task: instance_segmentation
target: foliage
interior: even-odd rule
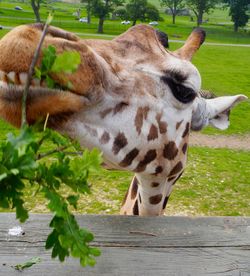
[[[128,4],[122,9],[117,10],[117,14],[121,19],[130,20],[133,22],[132,25],[136,25],[137,20],[139,20],[143,22],[151,20],[158,21],[160,18],[159,12],[157,8],[146,0],[130,0]]]
[[[99,18],[98,33],[103,33],[103,25],[104,21],[109,14],[114,11],[116,7],[121,6],[124,2],[124,0],[92,0],[91,10],[92,14],[98,17]]]
[[[79,53],[75,51],[68,51],[64,52],[61,54],[56,55],[56,49],[52,46],[51,45],[47,47],[49,48],[44,48],[43,51],[43,60],[42,58],[41,68],[35,68],[35,77],[39,79],[40,80],[45,80],[49,88],[53,88],[57,86],[57,85],[54,80],[50,77],[50,74],[55,73],[64,73],[69,74],[75,72],[79,65],[81,61]],[[69,82],[68,86],[72,85]]]
[[[172,16],[172,23],[175,24],[175,18],[177,14],[179,9],[183,8],[184,5],[183,0],[159,0],[161,1],[161,5],[164,6],[168,7],[170,9]]]
[[[32,188],[37,186],[37,193],[42,193],[48,201],[47,207],[55,214],[49,226],[53,229],[47,239],[46,244],[47,249],[53,248],[52,253],[52,257],[59,257],[60,261],[64,261],[65,257],[70,255],[80,258],[81,265],[93,265],[95,261],[92,256],[96,256],[100,254],[99,250],[95,248],[91,248],[88,243],[93,240],[93,235],[86,230],[79,228],[76,220],[73,214],[69,210],[69,205],[77,209],[78,193],[88,193],[89,189],[87,179],[89,172],[97,169],[101,161],[100,154],[95,150],[91,152],[86,150],[82,155],[78,155],[72,160],[62,151],[71,147],[78,151],[79,146],[70,142],[68,139],[50,130],[46,130],[39,135],[35,132],[33,128],[27,126],[21,129],[20,134],[16,136],[9,134],[6,143],[1,145],[0,172],[0,207],[11,209],[16,208],[16,217],[22,222],[26,221],[28,217],[28,211],[25,207],[24,192],[26,182],[30,183]],[[49,142],[58,147],[54,150],[46,153],[40,153],[41,148],[45,142]],[[60,190],[64,185],[71,189],[73,193],[65,198],[60,194]],[[42,160],[47,156],[55,154],[56,159],[49,164]]]
[[[74,216],[69,209],[70,207],[77,209],[79,194],[89,193],[89,188],[87,180],[90,171],[96,171],[101,162],[101,157],[97,150],[90,152],[86,150],[81,154],[79,154],[79,145],[70,141],[69,139],[45,128],[43,132],[39,134],[34,127],[28,127],[25,123],[21,129],[20,134],[17,135],[9,134],[5,143],[0,144],[0,207],[10,209],[16,208],[16,216],[21,222],[25,222],[28,218],[28,211],[25,205],[24,194],[24,190],[27,183],[36,189],[35,195],[42,193],[47,200],[47,207],[55,214],[50,223],[52,231],[49,235],[46,242],[46,249],[52,249],[52,258],[58,257],[61,262],[69,255],[79,258],[82,266],[88,265],[93,266],[95,262],[94,256],[100,256],[99,249],[89,246],[89,242],[93,241],[93,234],[79,226]],[[43,58],[41,64],[41,68],[36,68],[36,76],[46,79],[52,88],[56,85],[50,77],[49,79],[49,73],[71,73],[76,70],[80,62],[80,57],[79,53],[71,52],[65,52],[57,56],[55,48],[50,46],[43,50]],[[45,143],[51,143],[55,149],[47,152],[42,152],[42,148]],[[64,151],[72,147],[76,154],[74,159],[69,158]],[[60,191],[65,187],[68,187],[72,192],[67,196],[63,196]],[[48,163],[45,158],[52,155],[55,158]],[[38,49],[43,41],[41,39]]]
[[[249,15],[247,14],[248,8],[249,4],[250,6],[250,0],[225,0],[225,2],[229,5],[230,9],[229,13],[233,22],[234,22],[234,31],[237,32],[239,27],[245,27],[249,19]]]
[[[204,13],[208,13],[210,10],[215,8],[215,5],[220,1],[218,0],[186,0],[186,2],[189,7],[194,13],[197,19],[197,24],[198,26],[202,24],[203,22],[203,15]]]

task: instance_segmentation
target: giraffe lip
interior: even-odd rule
[[[11,100],[11,98],[21,98],[23,94],[25,86],[26,85],[20,85],[9,83],[5,83],[7,82],[0,81],[0,96],[5,98]],[[75,93],[68,89],[67,90],[61,89],[44,87],[40,86],[31,86],[30,85],[28,94],[29,93],[34,94],[32,93],[46,94],[53,93],[51,94],[60,93],[71,93],[75,94]]]
[[[52,96],[56,96],[56,95],[62,98],[66,96],[66,94],[70,94],[75,97],[79,98],[79,102],[83,102],[86,106],[90,103],[90,99],[83,95],[77,94],[70,90],[54,89],[46,87],[36,86],[30,86],[28,91],[27,100],[30,102],[38,101],[39,100],[46,97],[48,98]],[[5,83],[7,82],[0,81],[0,105],[2,101],[3,102],[7,104],[16,103],[21,103],[23,97],[24,89],[24,85],[20,85]]]

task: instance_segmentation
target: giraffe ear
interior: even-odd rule
[[[200,130],[206,126],[210,125],[221,130],[224,130],[228,128],[230,123],[229,120],[230,110],[238,103],[247,99],[246,95],[236,95],[234,96],[228,96],[218,97],[210,99],[198,98],[196,102],[192,117],[191,126],[192,130]]]
[[[244,95],[237,95],[235,96],[229,96],[219,97],[212,99],[207,99],[206,102],[208,106],[208,108],[210,112],[209,120],[209,124],[216,128],[223,130],[227,129],[229,127],[230,123],[229,119],[230,111],[235,105],[242,101],[246,100],[248,98]]]

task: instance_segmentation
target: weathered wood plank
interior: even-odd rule
[[[9,276],[20,275],[20,272],[14,270],[11,266],[22,263],[35,256],[41,256],[42,262],[24,271],[22,275],[69,275],[73,276],[84,275],[181,275],[239,275],[243,276],[250,275],[250,218],[230,217],[189,218],[179,217],[142,218],[138,217],[103,216],[78,216],[79,223],[94,232],[96,237],[95,244],[101,247],[102,255],[94,268],[81,268],[77,259],[69,259],[61,265],[57,260],[51,260],[49,251],[45,251],[44,242],[49,231],[48,224],[51,215],[31,215],[30,220],[22,226],[25,232],[25,236],[15,237],[8,235],[8,229],[18,225],[13,214],[0,214],[0,276]]]
[[[0,276],[9,276],[20,275],[20,272],[14,270],[11,266],[24,261],[34,256],[41,256],[42,260],[41,262],[24,271],[23,275],[27,276],[48,275],[59,276],[70,275],[74,276],[83,275],[158,275],[190,275],[194,276],[211,275],[250,275],[249,252],[235,248],[234,249],[222,248],[212,249],[214,248],[164,248],[160,249],[130,248],[102,248],[102,256],[98,258],[97,265],[93,268],[81,268],[77,260],[69,259],[64,263],[60,264],[57,260],[51,260],[49,253],[43,253],[40,247],[26,250],[24,248],[17,254],[0,255]],[[2,263],[6,264],[4,267]]]
[[[85,227],[90,230],[95,234],[95,241],[98,245],[109,246],[120,246],[165,247],[196,246],[200,247],[207,246],[250,246],[250,218],[238,217],[152,217],[145,218],[141,217],[130,216],[77,216],[80,225]],[[30,243],[39,241],[44,242],[46,237],[50,230],[48,226],[51,216],[45,214],[41,215],[31,215],[29,220],[22,226],[26,234],[21,240],[26,241]],[[16,222],[14,214],[7,213],[7,214],[2,213],[0,216],[0,239],[7,236],[7,229],[20,224]],[[15,240],[17,237],[7,237],[11,240]]]

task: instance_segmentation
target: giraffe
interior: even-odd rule
[[[187,159],[188,142],[190,130],[199,130],[209,124],[221,129],[227,128],[229,124],[229,111],[236,104],[246,99],[244,95],[217,97],[205,97],[201,92],[201,77],[197,69],[190,61],[205,39],[205,32],[199,28],[194,29],[183,46],[179,49],[172,52],[166,49],[166,36],[147,25],[137,25],[111,41],[99,40],[82,40],[72,33],[50,26],[44,42],[44,46],[53,45],[59,53],[69,49],[80,53],[81,63],[77,71],[70,75],[51,73],[52,78],[60,85],[60,89],[47,88],[45,81],[33,78],[27,101],[27,119],[30,125],[39,119],[43,119],[49,114],[48,126],[79,141],[82,146],[90,149],[97,147],[102,151],[105,164],[110,168],[134,172],[134,176],[124,200],[120,214],[126,215],[157,216],[163,214],[174,185],[183,173]],[[43,24],[32,24],[17,27],[0,40],[0,117],[19,128],[21,119],[21,99],[29,67],[43,28]],[[69,80],[73,84],[69,89],[66,84]],[[41,62],[42,52],[37,63]]]

